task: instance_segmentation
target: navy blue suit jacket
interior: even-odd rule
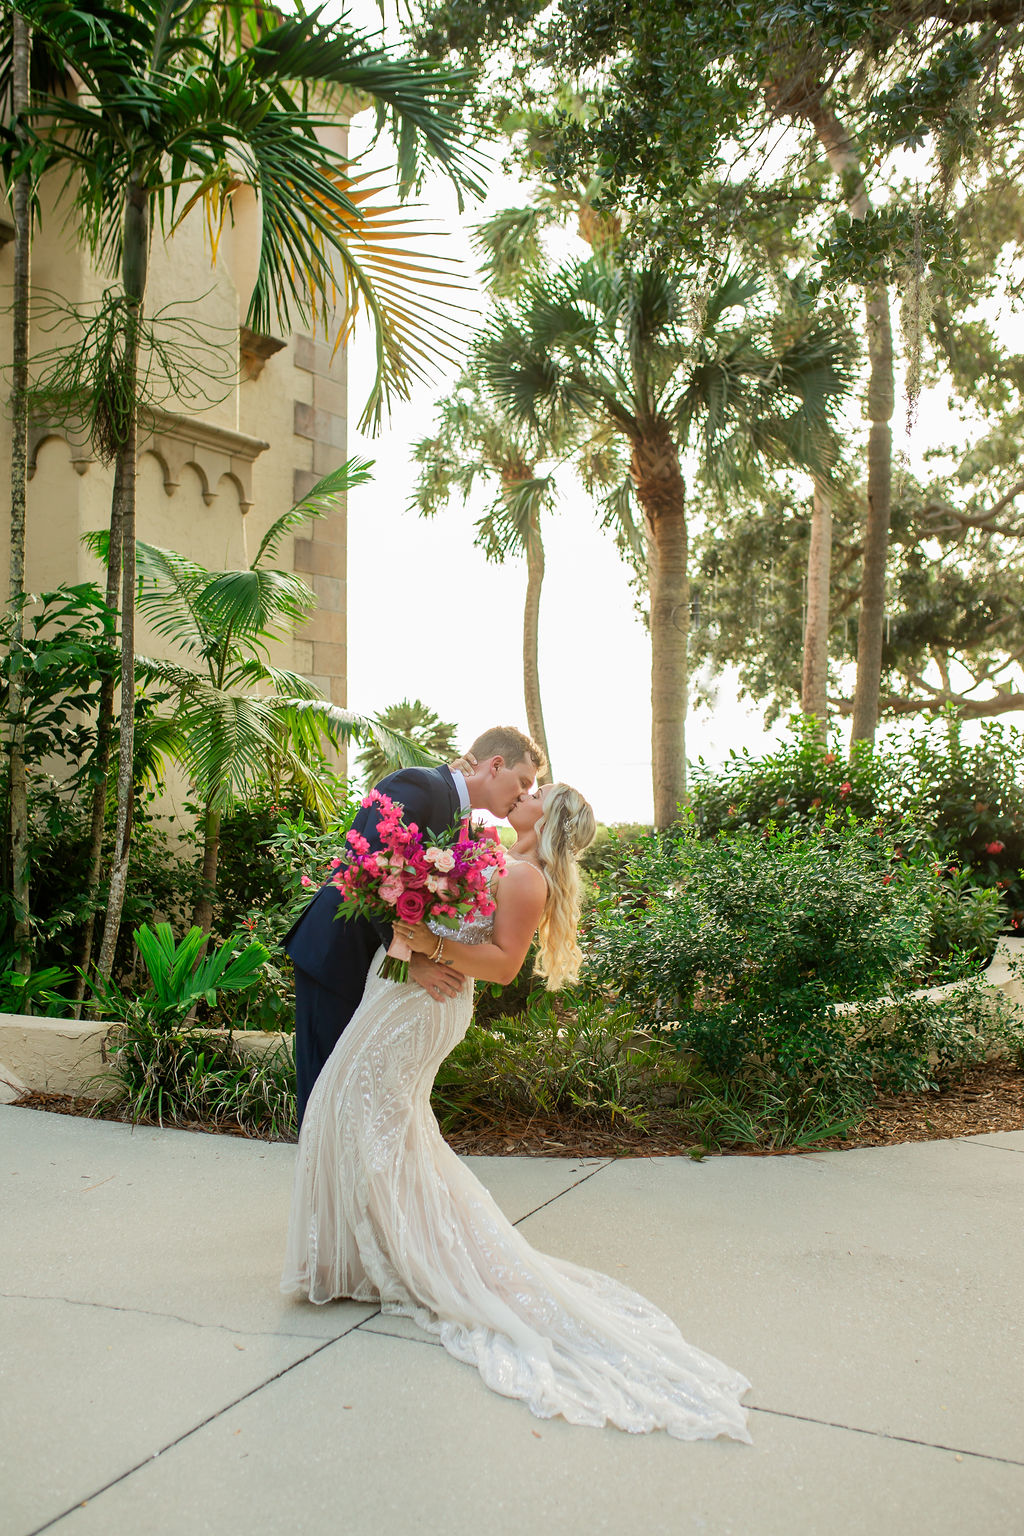
[[[342,899],[339,890],[329,882],[320,889],[285,937],[284,947],[294,965],[349,1005],[344,1023],[358,1005],[374,953],[379,945],[389,946],[392,935],[390,927],[364,918],[334,918]],[[415,768],[402,769],[384,778],[376,788],[403,806],[403,819],[437,835],[458,821],[461,803],[452,773],[446,766],[433,769]],[[376,808],[360,810],[353,824],[375,850],[381,847],[376,831],[379,814]]]

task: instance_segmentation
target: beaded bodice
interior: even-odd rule
[[[486,917],[479,916],[460,921],[458,928],[454,929],[446,926],[438,920],[428,920],[426,925],[432,933],[466,944],[478,944],[490,942],[493,934],[494,918],[493,913]]]

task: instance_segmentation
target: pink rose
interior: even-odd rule
[[[416,923],[420,921],[423,915],[426,904],[425,898],[421,891],[415,890],[406,890],[397,902],[396,908],[398,916],[408,923]]]
[[[402,881],[392,876],[382,882],[378,893],[381,900],[390,905],[396,904],[405,890]]]

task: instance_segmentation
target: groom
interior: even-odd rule
[[[329,881],[317,893],[285,937],[284,946],[294,965],[296,1000],[295,1050],[299,1125],[317,1076],[360,1002],[373,955],[382,943],[387,949],[392,937],[391,927],[363,917],[334,919],[342,896]],[[447,767],[403,769],[384,778],[377,787],[403,806],[403,820],[439,834],[475,808],[504,819],[532,786],[545,758],[532,739],[515,729],[495,727],[477,737],[463,761],[476,763],[464,773]],[[460,972],[415,953],[410,963],[410,978],[436,998],[456,995],[466,980]],[[381,846],[376,833],[379,810],[361,808],[353,824],[375,851]]]

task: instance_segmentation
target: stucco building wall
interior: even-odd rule
[[[213,568],[236,567],[253,554],[270,523],[347,456],[346,359],[323,339],[279,326],[274,337],[253,337],[244,324],[258,259],[260,225],[257,198],[246,188],[235,195],[235,222],[224,229],[213,265],[202,208],[197,206],[171,238],[154,237],[146,309],[150,317],[169,309],[188,317],[226,361],[225,380],[207,385],[208,400],[171,394],[161,399],[150,426],[139,435],[138,538],[174,549]],[[26,545],[26,589],[39,592],[63,582],[105,581],[101,564],[81,542],[82,533],[107,527],[114,470],[97,460],[90,446],[61,424],[41,419],[31,426]],[[326,519],[311,522],[281,546],[278,563],[305,576],[320,601],[309,623],[276,649],[274,660],[312,679],[332,702],[346,703],[346,514],[342,504]],[[47,190],[33,248],[33,292],[44,302],[48,291],[80,303],[99,298],[109,279],[97,270],[66,224],[67,207],[55,208]],[[6,597],[9,574],[9,493],[0,491],[0,573]],[[174,650],[140,619],[136,650],[168,657]],[[10,298],[14,270],[10,239],[0,249],[0,286]],[[33,356],[55,343],[37,316],[32,333]],[[0,418],[0,459],[10,463],[10,422],[8,410]],[[0,367],[11,364],[10,322],[0,326]],[[9,210],[0,202],[0,236],[12,234]],[[203,347],[194,348],[201,366]]]

